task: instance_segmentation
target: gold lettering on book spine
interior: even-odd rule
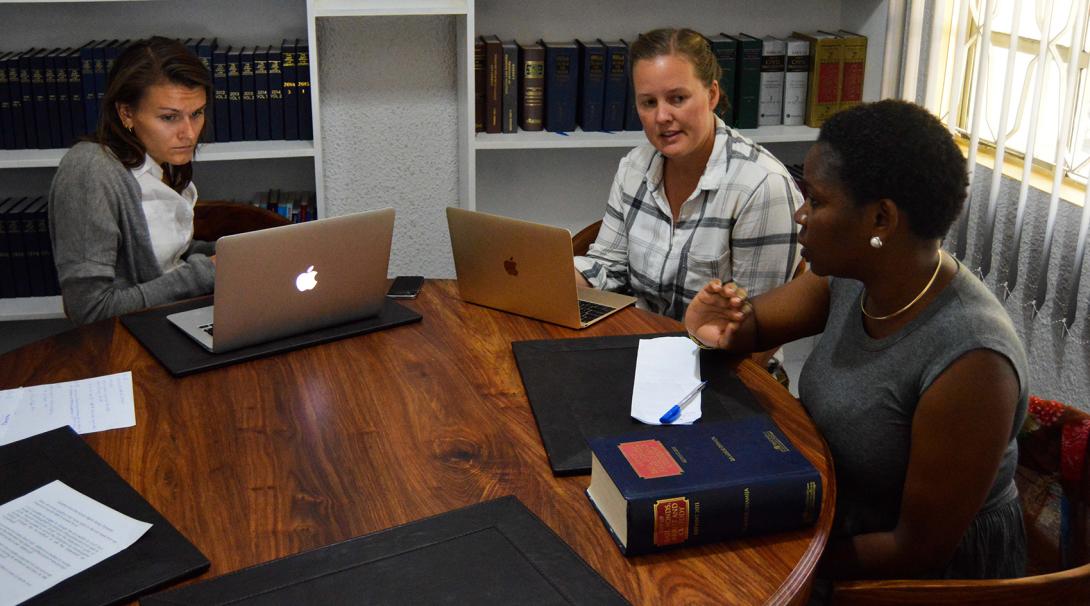
[[[791,451],[772,431],[765,431],[763,434],[772,446],[774,450],[785,453]]]
[[[655,501],[653,505],[653,544],[658,547],[683,543],[689,538],[691,504],[687,497],[673,497]]]
[[[815,513],[817,509],[817,483],[814,481],[810,481],[806,483],[805,508],[803,514],[803,521],[808,523],[813,521],[815,517]]]

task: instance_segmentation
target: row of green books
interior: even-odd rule
[[[627,41],[580,40],[524,44],[487,34],[476,41],[474,58],[476,131],[488,133],[547,130],[557,132],[638,130],[642,128],[636,111]],[[819,126],[831,113],[862,100],[867,40],[865,36],[843,31],[835,33],[795,33],[788,37],[715,34],[707,38],[721,69],[720,88],[729,103],[717,113],[730,126],[746,129],[779,124]]]
[[[119,54],[130,44],[131,40],[100,40],[89,42],[78,48],[34,48],[24,51],[0,52],[0,149],[43,149],[68,147],[81,137],[94,131],[97,125],[110,69]],[[237,46],[221,45],[214,38],[191,39],[184,42],[209,70],[213,81],[213,96],[208,101],[203,142],[313,139],[309,68],[309,50],[305,40],[283,40],[280,45]]]

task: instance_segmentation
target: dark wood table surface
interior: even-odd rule
[[[129,370],[133,373],[137,426],[85,435],[88,443],[213,562],[203,579],[508,494],[515,495],[634,604],[729,604],[796,603],[804,599],[831,525],[835,495],[828,449],[798,402],[751,360],[738,361],[737,373],[799,449],[814,463],[824,476],[822,514],[814,528],[633,558],[622,556],[585,496],[590,476],[553,477],[516,367],[510,341],[663,332],[681,328],[675,321],[631,308],[586,330],[576,331],[461,302],[454,281],[428,281],[418,299],[404,303],[424,315],[422,322],[175,379],[114,319],[63,333],[0,356],[0,389],[79,379]]]

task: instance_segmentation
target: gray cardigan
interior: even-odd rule
[[[96,143],[80,142],[66,153],[53,179],[49,194],[49,223],[54,255],[66,313],[74,321],[81,324],[212,292],[214,285],[214,265],[208,255],[214,254],[214,243],[193,241],[184,256],[184,264],[165,274],[160,270],[153,251],[141,199],[141,189],[136,179],[107,148]]]

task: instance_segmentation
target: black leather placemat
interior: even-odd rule
[[[71,428],[66,426],[2,446],[0,452],[0,503],[6,503],[58,479],[73,489],[123,514],[152,525],[145,534],[125,550],[65,580],[21,605],[62,605],[66,604],[97,605],[124,603],[171,583],[207,570],[210,564],[206,557],[193,545],[102,459]]]
[[[210,580],[143,598],[140,603],[144,606],[242,604],[282,605],[315,604],[628,604],[622,597],[516,498],[509,496],[441,514],[394,528],[251,567]]]
[[[381,312],[376,316],[307,332],[223,353],[210,353],[167,320],[167,315],[211,304],[211,297],[207,297],[121,316],[121,322],[172,375],[177,377],[336,340],[346,337],[368,333],[421,320],[421,315],[387,298]]]
[[[684,336],[684,333],[638,335],[514,342],[512,346],[520,374],[554,475],[590,474],[591,460],[588,440],[594,437],[634,432],[649,426],[630,417],[631,400],[639,340],[664,336]],[[730,420],[765,413],[761,406],[728,366],[729,354],[717,351],[700,351],[701,378],[709,382],[701,394],[702,421]]]

